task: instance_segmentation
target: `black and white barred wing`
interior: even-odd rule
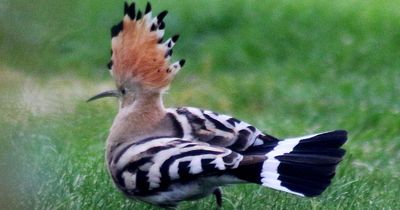
[[[138,196],[146,196],[165,191],[170,191],[172,186],[177,183],[182,183],[195,180],[200,177],[205,178],[224,174],[228,170],[237,168],[243,157],[241,155],[224,148],[212,146],[206,143],[189,141],[176,138],[152,138],[128,145],[112,158],[113,177],[116,182],[123,191],[128,194]]]
[[[264,134],[259,130],[253,126],[230,116],[216,113],[211,111],[190,107],[182,107],[184,108],[171,109],[167,110],[175,117],[175,127],[182,138],[195,140],[209,143],[210,144],[228,148],[234,151],[241,152],[256,152],[258,148],[263,148],[262,151],[265,155],[266,147],[272,148],[276,146],[278,139],[268,135]]]

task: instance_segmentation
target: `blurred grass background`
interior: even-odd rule
[[[166,18],[167,35],[182,34],[173,58],[186,58],[187,65],[177,78],[166,97],[168,106],[196,106],[234,115],[278,137],[287,137],[340,128],[350,131],[350,141],[345,145],[348,152],[331,187],[320,198],[304,199],[252,185],[226,187],[223,209],[400,209],[400,96],[400,2],[396,0],[339,0],[335,1],[295,0],[248,1],[234,0],[152,1],[155,12],[167,9],[171,12]],[[0,8],[0,209],[154,209],[148,205],[126,199],[112,185],[105,169],[104,158],[104,142],[118,105],[110,99],[88,105],[84,100],[99,91],[112,88],[113,84],[105,66],[109,59],[110,41],[109,28],[122,18],[123,1],[87,0],[53,1],[39,0],[32,2],[17,0],[1,0]],[[199,209],[214,208],[212,197],[194,202],[184,202],[180,209]],[[143,9],[146,2],[138,1]]]

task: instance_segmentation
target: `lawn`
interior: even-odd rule
[[[156,12],[167,8],[170,12],[166,19],[168,36],[180,32],[181,38],[175,49],[174,59],[186,58],[187,64],[177,77],[165,98],[167,106],[195,106],[233,115],[255,125],[269,134],[283,138],[336,129],[349,130],[349,141],[345,146],[347,153],[330,188],[320,197],[310,199],[301,198],[254,185],[231,186],[224,188],[223,209],[400,209],[400,42],[400,5],[398,1],[347,0],[327,1],[308,0],[298,1],[281,0],[261,1],[224,0],[168,1],[151,1]],[[109,59],[109,28],[122,17],[122,1],[57,0],[51,1],[39,0],[34,3],[20,0],[1,0],[0,6],[0,209],[157,209],[149,205],[127,199],[113,187],[105,169],[104,150],[108,130],[117,111],[117,101],[110,99],[87,104],[85,100],[100,91],[114,87],[105,66]],[[214,199],[210,197],[202,200],[182,203],[179,209],[214,209]],[[146,1],[137,1],[143,8]]]

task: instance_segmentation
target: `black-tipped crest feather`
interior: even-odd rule
[[[187,60],[183,59],[179,61],[180,66],[183,67],[185,65],[186,61]]]
[[[134,1],[127,9],[126,15],[127,13],[129,17],[129,18],[133,20],[135,19],[136,10],[135,6],[136,8]]]
[[[168,12],[169,11],[165,10],[161,12],[157,17],[158,24],[160,24],[168,13]]]
[[[127,2],[124,2],[124,15],[126,15],[128,13],[129,5]]]
[[[123,29],[123,23],[121,20],[118,24],[114,25],[111,29],[111,36],[112,38],[116,36],[118,36],[118,35]]]
[[[181,35],[177,34],[175,35],[170,39],[174,42],[175,44],[178,40],[180,36]]]
[[[147,13],[151,12],[152,8],[150,2],[147,2],[145,12],[145,14],[149,14]]]
[[[136,18],[138,20],[142,18],[142,14],[141,10],[138,10]]]
[[[163,22],[162,21],[159,27],[160,31],[161,30],[165,29],[165,23]]]
[[[150,31],[155,31],[157,28],[158,27],[154,24],[153,23],[150,29]]]

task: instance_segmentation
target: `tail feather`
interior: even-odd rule
[[[320,155],[325,156],[336,157],[340,158],[344,156],[345,152],[345,150],[340,148],[325,148],[322,150],[320,150],[320,147],[308,147],[310,148],[305,148],[301,150],[295,150],[290,153],[292,154],[296,154],[303,155],[301,154],[314,155]]]
[[[338,164],[341,160],[343,158],[339,157],[333,157],[324,155],[306,154],[298,154],[288,153],[290,154],[286,154],[275,157],[277,159],[282,163],[292,164],[296,164],[296,163],[304,165],[334,165]]]
[[[297,180],[293,179],[291,180],[286,178],[282,178],[281,182],[284,182],[285,184],[286,189],[290,189],[287,192],[298,195],[303,196],[312,197],[320,195],[330,184],[330,182],[327,184],[317,184],[309,182],[307,182],[303,180]],[[283,189],[275,188],[278,190],[282,190]]]
[[[347,138],[347,132],[343,130],[339,130],[335,131],[313,135],[308,136],[304,137],[288,139],[284,141],[290,144],[290,141],[297,140],[297,139],[301,140],[301,144],[295,145],[296,148],[293,150],[300,150],[311,147],[332,148],[339,148],[346,142]]]
[[[296,138],[287,139],[282,141],[278,141],[273,149],[266,147],[265,156],[266,159],[261,163],[256,163],[250,166],[246,165],[237,169],[242,172],[235,172],[238,178],[251,182],[261,184],[267,187],[294,194],[301,196],[313,197],[319,195],[330,185],[331,181],[335,174],[336,166],[340,163],[346,151],[340,147],[347,141],[347,132],[339,130],[325,133]]]
[[[329,185],[335,174],[335,170],[338,163],[342,160],[345,150],[340,148],[347,140],[347,132],[339,130],[320,134],[288,139],[281,142],[270,152],[266,154],[267,160],[264,162],[261,174],[262,180],[262,184],[265,186],[303,196],[308,196],[310,197],[320,195]]]

